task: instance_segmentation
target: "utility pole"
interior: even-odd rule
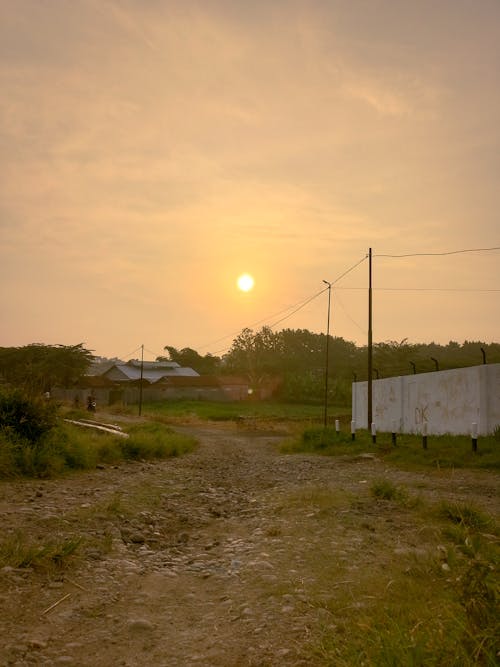
[[[322,281],[328,286],[328,309],[327,320],[326,343],[326,358],[325,381],[324,410],[324,427],[326,430],[328,418],[327,412],[328,400],[328,386],[329,364],[329,339],[330,317],[331,291],[331,283],[325,280]]]
[[[372,384],[373,362],[372,322],[372,248],[369,248],[369,279],[368,302],[368,388],[367,401],[368,421],[367,428],[370,430],[373,418],[372,407]]]
[[[143,378],[143,364],[144,350],[144,346],[142,343],[141,348],[141,358],[140,377],[139,398],[139,411],[138,413],[140,417],[142,412],[142,408]]]

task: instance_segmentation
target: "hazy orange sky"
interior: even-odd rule
[[[243,327],[260,328],[263,324],[325,331],[328,296],[326,292],[286,319],[282,318],[363,258],[373,247],[374,341],[500,341],[500,251],[434,257],[384,258],[376,255],[439,252],[500,246],[500,2],[496,0],[198,0],[0,0],[0,266],[1,346],[83,342],[100,355],[126,357],[143,342],[149,359],[169,345],[221,354]],[[368,266],[366,260],[336,284],[332,294],[331,334],[366,344]],[[255,289],[245,294],[237,290],[236,278],[245,271],[255,276]]]

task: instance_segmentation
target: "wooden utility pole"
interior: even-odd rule
[[[324,404],[324,428],[326,429],[328,422],[328,387],[329,365],[329,341],[330,319],[331,293],[331,283],[325,280],[322,281],[327,285],[328,291],[328,306],[327,319],[326,342],[326,358],[325,371]]]
[[[370,431],[373,420],[372,403],[372,385],[373,363],[373,353],[372,330],[372,249],[369,247],[369,279],[368,302],[368,380],[367,408],[368,420],[367,427]]]
[[[142,343],[141,348],[141,358],[140,377],[139,398],[139,413],[138,411],[139,416],[141,416],[142,410],[142,405],[143,383],[143,364],[144,350],[144,346]]]

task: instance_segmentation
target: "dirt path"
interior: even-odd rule
[[[15,541],[15,534],[28,536],[32,542],[85,537],[72,567],[45,573],[27,569],[5,567],[0,573],[0,665],[71,665],[80,667],[141,666],[258,666],[323,664],[311,652],[311,647],[324,627],[340,625],[321,605],[322,597],[349,587],[368,568],[377,576],[389,567],[396,553],[402,557],[436,548],[436,538],[403,509],[376,507],[368,489],[372,480],[382,477],[407,486],[413,494],[424,494],[430,503],[443,497],[469,499],[493,513],[498,512],[495,476],[485,473],[414,474],[388,469],[372,456],[341,459],[279,455],[275,446],[279,438],[270,434],[240,432],[214,426],[196,430],[201,446],[189,456],[154,464],[131,464],[107,468],[61,480],[0,483],[0,513],[3,535]]]

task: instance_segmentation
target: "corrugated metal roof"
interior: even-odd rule
[[[142,361],[134,359],[129,361],[122,365],[124,365],[140,369],[142,363],[144,369],[152,369],[150,370],[165,369],[180,368],[180,366],[177,362],[173,361],[146,361],[140,362]]]
[[[143,379],[151,383],[155,383],[164,377],[176,376],[189,377],[197,377],[200,375],[190,367],[181,367],[177,364],[172,367],[167,367],[163,366],[152,368],[151,364],[155,362],[149,362],[148,367],[144,367],[142,375]],[[106,371],[103,376],[115,381],[133,381],[140,380],[141,376],[141,368],[134,365],[124,364],[117,364]]]

